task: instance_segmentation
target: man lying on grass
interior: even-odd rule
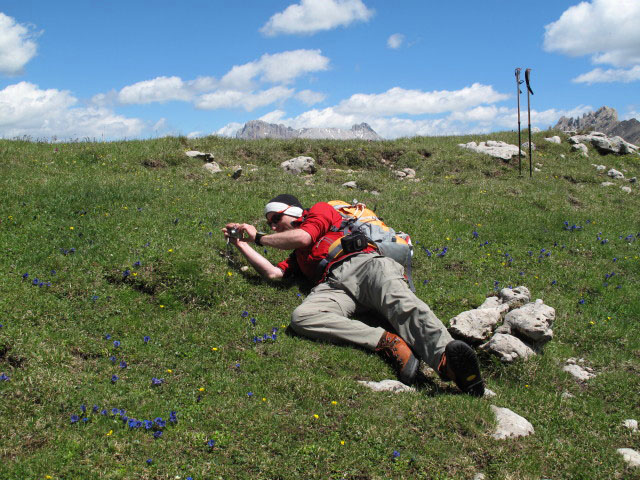
[[[273,233],[268,235],[260,234],[252,224],[229,223],[223,230],[224,235],[243,255],[260,275],[268,279],[278,279],[292,275],[301,274],[317,284],[306,299],[293,312],[291,322],[292,329],[303,336],[338,343],[350,343],[378,352],[394,364],[401,382],[409,385],[415,379],[420,359],[433,368],[444,381],[454,381],[463,392],[478,396],[484,395],[484,385],[475,351],[464,342],[452,339],[446,328],[425,303],[410,290],[404,278],[403,266],[390,258],[381,255],[368,243],[362,250],[341,255],[319,268],[332,243],[345,235],[340,229],[343,218],[330,204],[320,202],[305,210],[298,199],[291,195],[283,194],[275,197],[264,207],[267,221]],[[294,249],[289,257],[276,265],[272,264],[252,247],[249,243],[284,250]],[[396,332],[391,332],[349,317],[366,311],[377,313],[386,319]]]

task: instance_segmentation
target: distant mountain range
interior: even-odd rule
[[[275,124],[269,123],[259,120],[253,120],[246,123],[236,134],[236,138],[243,139],[260,139],[265,138],[288,139],[298,138],[313,139],[325,139],[348,140],[356,139],[361,140],[384,140],[366,123],[362,123],[357,125],[353,125],[349,130],[337,128],[310,128],[294,129],[281,124]]]
[[[618,121],[618,116],[616,110],[607,106],[603,106],[595,112],[585,113],[582,117],[570,118],[562,116],[554,128],[564,131],[574,131],[578,132],[591,131],[598,131],[606,134],[609,136],[620,136],[626,141],[636,145],[640,144],[640,122],[634,118],[623,121]]]

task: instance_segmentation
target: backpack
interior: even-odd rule
[[[411,273],[411,259],[413,255],[413,248],[409,234],[397,232],[386,224],[370,209],[366,205],[355,200],[350,204],[339,200],[327,201],[343,218],[340,228],[332,227],[333,231],[342,231],[344,236],[356,233],[362,233],[368,241],[380,254],[391,258],[405,267],[410,290],[415,291]],[[324,265],[334,260],[343,254],[343,246],[340,241],[336,241],[330,247],[327,256],[323,261]]]

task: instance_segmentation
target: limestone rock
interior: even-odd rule
[[[626,186],[622,186],[621,189],[622,190],[627,193],[631,193],[632,191],[632,189],[630,187]]]
[[[312,174],[316,172],[315,161],[313,158],[305,156],[300,156],[285,161],[280,164],[281,168],[290,173],[295,174],[305,173]]]
[[[536,433],[535,432],[533,425],[523,417],[508,409],[491,405],[492,410],[496,416],[497,424],[497,430],[491,435],[496,439],[502,439],[526,436]]]
[[[623,421],[622,425],[626,428],[627,428],[633,432],[637,432],[638,430],[638,421],[634,419],[627,419]]]
[[[588,156],[588,150],[587,146],[582,143],[576,143],[571,146],[571,150],[580,152],[583,156]]]
[[[615,183],[613,182],[603,182],[602,181],[601,186],[606,187],[615,185]]]
[[[484,398],[492,398],[497,396],[497,394],[493,391],[485,387],[483,397]]]
[[[631,467],[640,467],[640,453],[632,449],[628,448],[621,448],[616,451],[621,454],[623,458],[627,463]]]
[[[616,110],[607,106],[603,106],[595,112],[584,113],[582,117],[570,118],[562,116],[553,129],[565,131],[570,131],[599,130],[607,132],[618,125],[618,118]]]
[[[236,138],[253,140],[254,139],[268,138],[287,139],[297,138],[316,139],[353,140],[368,140],[372,141],[383,140],[367,123],[355,124],[349,130],[338,128],[308,128],[294,129],[281,124],[274,124],[258,120],[251,120],[244,125],[243,128],[236,132]]]
[[[606,170],[606,166],[604,165],[600,165],[592,164],[596,169],[598,172]]]
[[[608,176],[615,179],[624,179],[624,174],[621,172],[617,170],[612,168],[607,173]]]
[[[476,142],[470,142],[466,144],[458,144],[459,147],[469,149],[480,153],[484,153],[494,157],[502,159],[506,161],[510,160],[514,155],[518,155],[519,151],[522,155],[526,155],[525,152],[521,151],[518,146],[505,143],[501,141],[494,141],[490,140],[485,142],[480,142],[480,144],[476,144]]]
[[[529,291],[527,287],[523,286],[519,286],[513,289],[509,288],[503,288],[500,292],[499,296],[502,302],[508,304],[510,308],[515,308],[524,305],[530,301],[531,296]]]
[[[214,154],[210,153],[205,153],[197,151],[188,151],[184,153],[189,157],[192,158],[197,158],[203,160],[207,162],[213,162],[214,158]]]
[[[487,340],[491,335],[495,327],[502,319],[501,308],[485,308],[483,309],[476,309],[463,312],[451,319],[449,330],[452,336],[466,340],[472,343],[479,343]]]
[[[509,363],[519,358],[524,360],[536,354],[533,350],[518,338],[512,335],[504,333],[495,333],[493,337],[486,343],[480,346],[480,349],[496,355],[505,363]]]
[[[404,168],[404,169],[396,171],[394,171],[395,176],[400,179],[414,179],[416,176],[416,171],[410,168]]]
[[[222,170],[219,165],[215,162],[208,162],[203,165],[203,168],[209,172],[209,173],[213,174],[221,172]]]
[[[342,184],[343,187],[354,189],[357,189],[357,183],[354,181],[350,181]]]
[[[501,314],[504,316],[509,310],[509,305],[502,302],[500,298],[496,296],[491,296],[486,298],[484,302],[477,309],[499,309]]]
[[[529,147],[529,142],[524,142],[521,146],[523,150],[528,151]],[[533,143],[531,143],[531,150],[534,151],[536,150],[536,145]]]
[[[552,136],[554,137],[544,138],[544,140],[551,143],[560,144],[561,142],[561,138],[558,136]]]
[[[508,313],[505,317],[504,323],[510,327],[512,332],[533,342],[539,348],[553,338],[552,324],[555,319],[555,310],[551,307],[544,304],[542,300],[538,299],[535,303],[529,303]]]
[[[387,391],[396,393],[407,392],[414,392],[415,388],[406,385],[396,380],[386,379],[379,382],[369,381],[358,381],[358,383],[367,387],[376,392]]]
[[[563,371],[564,371],[570,374],[575,378],[580,381],[585,382],[596,376],[593,372],[593,370],[588,367],[583,367],[574,363],[570,363],[566,362],[568,363],[563,367]]]

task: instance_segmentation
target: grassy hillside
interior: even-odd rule
[[[418,138],[379,142],[294,141],[166,138],[147,141],[52,143],[0,139],[0,375],[0,479],[210,479],[296,479],[471,478],[480,471],[492,479],[640,478],[640,473],[626,466],[616,448],[640,448],[640,435],[620,426],[624,418],[640,419],[640,213],[638,185],[619,180],[615,186],[599,186],[609,178],[591,165],[596,162],[625,172],[627,178],[640,175],[640,156],[603,157],[591,150],[589,160],[569,151],[568,145],[543,142],[546,131],[533,136],[540,170],[528,178],[528,159],[523,159],[523,177],[518,176],[517,161],[505,162],[459,148],[456,144],[491,139],[515,142],[515,133],[460,137]],[[289,314],[308,292],[308,284],[263,282],[236,253],[228,256],[220,230],[227,221],[247,221],[266,231],[262,209],[267,200],[284,191],[298,196],[305,205],[329,199],[363,200],[393,227],[410,233],[416,246],[413,276],[420,296],[443,321],[477,306],[500,287],[522,285],[556,309],[555,337],[535,359],[506,365],[484,354],[480,361],[494,399],[478,399],[460,395],[429,372],[414,394],[373,393],[356,381],[394,378],[392,369],[377,356],[355,348],[316,343],[288,332]],[[536,434],[522,439],[497,441],[490,436],[496,425],[490,404],[511,409],[533,423]],[[312,176],[292,176],[281,171],[280,162],[300,154],[314,157],[320,170]],[[568,357],[582,357],[599,375],[581,385],[561,369]],[[212,176],[183,152],[193,149],[214,153],[224,172]],[[391,170],[415,168],[419,182],[397,180]],[[268,249],[266,256],[276,263],[287,253]],[[358,191],[340,186],[351,179],[357,181]],[[244,168],[237,180],[230,174],[235,164]],[[631,195],[618,188],[631,185]]]

